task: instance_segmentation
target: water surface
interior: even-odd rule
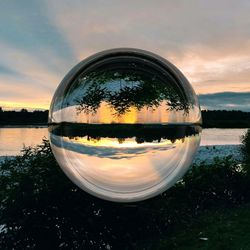
[[[48,138],[48,128],[21,127],[23,128],[0,128],[0,156],[9,155],[15,155],[19,154],[24,145],[27,146],[33,146],[42,142],[42,138]],[[240,138],[248,129],[220,129],[214,128],[212,129],[203,129],[201,139],[201,146],[210,145],[236,145],[240,144]]]

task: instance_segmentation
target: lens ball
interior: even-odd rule
[[[143,200],[154,196],[166,190],[176,183],[185,173],[191,164],[200,143],[201,121],[201,114],[196,94],[186,78],[175,66],[161,57],[150,52],[136,49],[115,49],[101,52],[89,57],[78,64],[68,73],[57,88],[52,101],[49,114],[49,122],[50,142],[53,153],[59,165],[65,173],[74,183],[87,192],[102,199],[120,202],[131,202]]]

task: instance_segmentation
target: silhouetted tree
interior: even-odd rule
[[[102,102],[107,103],[114,112],[114,115],[122,115],[129,111],[129,109],[133,107],[140,111],[143,107],[155,109],[165,102],[170,110],[183,110],[187,113],[192,104],[180,87],[173,79],[169,79],[164,75],[157,74],[157,72],[150,72],[149,69],[145,71],[134,71],[130,69],[114,70],[110,69],[105,71],[95,71],[78,78],[74,85],[74,88],[78,88],[81,84],[85,87],[82,95],[75,99],[78,113],[83,112],[87,114],[91,113],[95,113],[100,106]]]
[[[0,112],[0,125],[45,125],[47,124],[48,116],[48,110],[42,111],[36,111],[30,112],[26,110],[28,109],[23,109],[19,111],[4,111]]]
[[[29,112],[28,111],[27,109],[22,108],[20,111],[20,112],[25,113]]]

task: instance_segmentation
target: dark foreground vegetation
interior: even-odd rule
[[[202,127],[207,128],[245,128],[250,127],[250,112],[236,111],[215,110],[202,111],[202,118],[203,122]],[[23,108],[21,111],[3,111],[0,107],[0,126],[11,125],[33,125],[37,126],[42,125],[47,125],[48,119],[48,110],[42,111],[36,111],[30,112]]]
[[[250,172],[249,167],[250,143],[250,131],[244,136],[242,149],[246,158],[243,163],[236,162],[229,157],[222,159],[215,159],[212,164],[201,163],[199,166],[195,166],[184,176],[183,180],[161,195],[146,201],[128,204],[121,204],[104,201],[89,195],[78,188],[62,173],[53,156],[47,140],[35,148],[25,148],[21,156],[2,162],[0,180],[0,219],[1,223],[0,244],[0,249],[132,249],[250,249]]]

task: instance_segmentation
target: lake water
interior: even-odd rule
[[[19,154],[24,145],[27,146],[33,146],[42,142],[42,138],[48,138],[48,131],[47,127],[37,128],[32,127],[12,128],[6,127],[4,128],[0,128],[0,156],[11,155],[15,155]],[[240,138],[248,129],[220,129],[214,128],[212,129],[205,129],[202,131],[201,142],[201,146],[210,145],[235,145],[240,144]]]

